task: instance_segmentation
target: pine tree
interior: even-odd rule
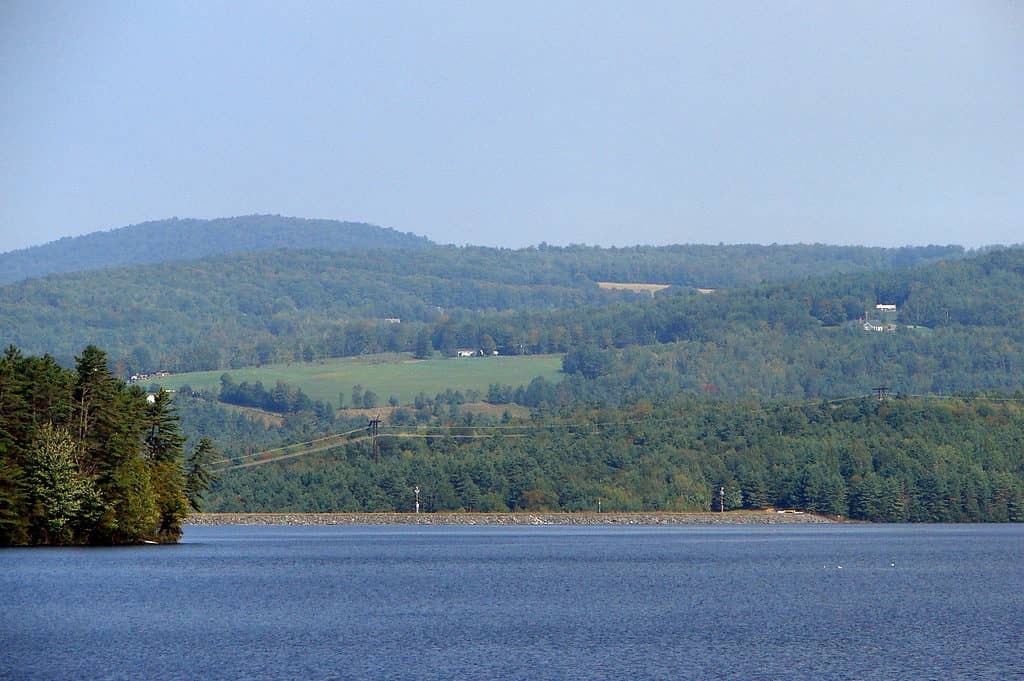
[[[164,462],[179,462],[183,455],[183,445],[186,438],[180,434],[179,423],[179,418],[173,405],[171,394],[165,390],[161,390],[147,404],[145,415],[146,426],[148,431],[145,438],[146,452],[149,459],[153,461]]]
[[[181,534],[181,521],[187,516],[188,504],[184,481],[181,470],[185,437],[180,434],[178,417],[169,392],[162,390],[146,402],[145,421],[147,432],[145,439],[146,453],[149,462],[150,476],[159,516],[159,541],[166,543],[177,541]]]
[[[209,470],[210,463],[217,454],[212,442],[209,438],[203,437],[199,442],[190,456],[186,465],[185,488],[185,494],[188,502],[194,511],[201,511],[202,498],[212,483],[217,482],[219,478]]]
[[[12,463],[20,459],[24,443],[28,437],[31,424],[26,395],[29,391],[23,375],[25,360],[20,351],[11,345],[0,360],[0,460],[8,458]]]
[[[72,435],[81,452],[80,460],[86,474],[98,474],[108,480],[113,470],[137,452],[139,418],[144,407],[141,390],[136,388],[132,399],[124,393],[124,385],[113,378],[107,365],[107,354],[90,344],[76,360],[75,383],[73,391],[74,405]]]
[[[0,455],[0,546],[28,543],[28,519],[24,511],[26,504],[26,484],[24,472],[12,461]]]

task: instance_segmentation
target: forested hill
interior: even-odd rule
[[[0,339],[35,353],[50,353],[65,361],[85,342],[103,346],[128,371],[216,369],[270,362],[391,351],[412,351],[420,327],[431,324],[433,347],[447,352],[481,343],[483,330],[447,334],[451,322],[470,322],[479,315],[518,312],[532,314],[566,311],[549,329],[523,326],[499,340],[501,352],[541,352],[537,338],[556,338],[545,351],[559,352],[583,338],[565,332],[588,321],[603,306],[644,300],[632,292],[600,289],[598,282],[658,283],[718,289],[789,278],[799,272],[819,275],[932,262],[944,255],[957,260],[964,254],[958,246],[893,249],[822,246],[691,246],[608,249],[580,246],[558,248],[543,246],[519,250],[436,246],[414,250],[275,250],[35,278],[0,287]]]
[[[796,282],[766,284],[703,296],[685,293],[570,315],[556,312],[475,320],[471,329],[483,329],[498,340],[519,328],[538,329],[537,346],[542,351],[559,341],[569,327],[578,339],[565,359],[565,368],[574,378],[561,388],[574,399],[616,404],[643,396],[664,397],[680,393],[706,393],[723,397],[798,399],[862,394],[885,383],[896,393],[941,394],[979,390],[1024,391],[1024,248],[998,250],[954,262],[887,272],[851,274]],[[876,330],[864,329],[864,313],[873,314],[878,303],[895,305],[890,321],[873,320]],[[472,331],[468,326],[456,326],[451,332],[457,335]]]
[[[432,243],[424,237],[363,223],[305,219],[272,215],[252,215],[211,220],[173,219],[148,222],[76,237],[68,237],[43,245],[0,254],[0,284],[57,273],[103,269],[128,265],[200,258],[211,255],[285,248],[318,249],[334,251],[358,248],[388,248],[419,249],[429,247]]]

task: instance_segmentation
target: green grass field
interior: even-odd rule
[[[342,358],[309,363],[297,363],[179,374],[159,379],[159,384],[168,389],[176,389],[188,384],[193,390],[219,390],[221,374],[229,373],[236,382],[260,380],[268,390],[279,380],[300,388],[314,400],[326,400],[337,408],[339,392],[345,396],[345,404],[349,404],[352,387],[357,383],[375,392],[382,404],[393,394],[403,403],[410,403],[420,391],[431,397],[447,388],[462,390],[476,389],[485,395],[490,384],[525,385],[539,375],[555,383],[561,379],[561,355],[517,356],[415,360],[401,354],[354,358]]]

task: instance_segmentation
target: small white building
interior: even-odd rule
[[[863,321],[863,330],[871,332],[895,332],[897,328],[897,306],[894,304],[875,304],[873,314],[870,308],[866,309]]]

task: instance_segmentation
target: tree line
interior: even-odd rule
[[[225,473],[210,495],[213,508],[228,511],[411,511],[413,488],[419,486],[425,511],[593,511],[599,509],[625,511],[717,511],[721,489],[726,509],[788,508],[877,522],[1024,522],[1024,411],[1020,400],[973,398],[941,400],[866,398],[816,403],[731,402],[683,397],[658,406],[641,401],[624,408],[584,408],[491,427],[462,418],[416,432],[431,437],[389,438],[385,429],[379,443],[382,460],[375,462],[366,442],[341,447],[330,453]],[[466,439],[465,434],[490,437]]]
[[[291,386],[283,380],[278,380],[273,389],[267,390],[259,379],[252,383],[245,381],[238,383],[226,372],[220,379],[220,389],[218,399],[225,403],[261,409],[282,414],[309,411],[315,412],[319,418],[330,420],[333,415],[333,408],[329,402],[315,401],[303,392],[301,388]]]

